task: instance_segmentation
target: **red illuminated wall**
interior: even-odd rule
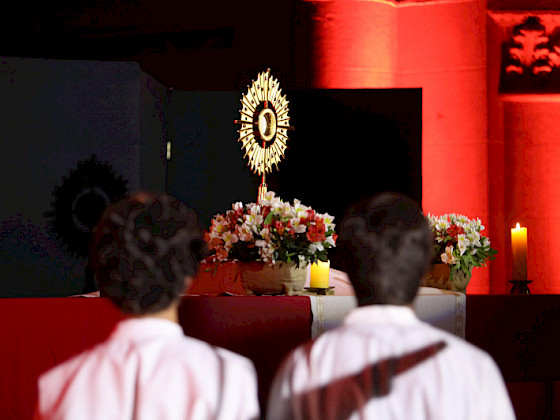
[[[558,289],[556,276],[560,268],[560,223],[560,146],[560,95],[517,95],[503,98],[504,140],[506,145],[505,164],[506,191],[505,196],[505,218],[507,226],[514,226],[517,221],[528,228],[528,278],[535,280],[531,287],[534,293],[557,293]],[[510,265],[505,275],[511,275]]]
[[[491,237],[498,234],[489,226],[488,187],[487,93],[486,88],[486,16],[485,1],[421,2],[358,1],[308,1],[306,10],[311,20],[311,87],[324,88],[369,88],[410,87],[423,89],[423,205],[425,211],[435,214],[453,212],[481,218],[488,228],[487,233]],[[468,293],[488,293],[491,289],[488,269],[476,269]],[[504,278],[492,281],[504,283]]]
[[[529,286],[533,294],[560,293],[560,280],[557,275],[560,261],[557,257],[560,250],[558,221],[560,214],[560,177],[557,172],[560,165],[560,95],[543,93],[525,94],[505,94],[499,92],[502,43],[507,40],[508,33],[507,28],[520,12],[490,12],[487,20],[488,42],[488,103],[490,188],[489,193],[490,222],[497,233],[495,243],[497,248],[504,256],[491,265],[491,278],[504,279],[506,285],[512,274],[510,243],[511,228],[518,222],[528,228],[528,278],[534,282]],[[491,292],[502,292],[501,284],[492,284]]]

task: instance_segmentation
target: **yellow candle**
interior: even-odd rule
[[[325,262],[321,261],[316,261],[318,262],[311,265],[310,278],[310,288],[329,288],[329,275],[330,261]]]
[[[512,279],[515,280],[527,280],[527,228],[521,227],[519,223],[517,223],[516,228],[511,228],[511,235],[512,257],[513,262]]]

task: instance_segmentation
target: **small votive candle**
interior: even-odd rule
[[[321,261],[316,261],[318,262],[311,265],[310,278],[310,288],[329,288],[329,277],[330,261],[325,262]]]

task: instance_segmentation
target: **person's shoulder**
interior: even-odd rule
[[[247,357],[224,348],[220,347],[214,347],[214,350],[218,356],[222,358],[225,363],[230,365],[237,366],[245,370],[255,371],[253,362]]]
[[[188,351],[187,353],[183,353],[190,361],[200,359],[214,358],[217,363],[224,363],[230,366],[239,366],[243,368],[253,370],[254,366],[252,361],[248,357],[222,347],[210,344],[206,342],[190,336],[181,336],[181,347]]]
[[[52,408],[52,404],[59,398],[59,393],[61,389],[67,389],[76,385],[76,383],[83,383],[88,381],[89,373],[94,372],[98,365],[99,353],[104,351],[105,343],[101,343],[91,348],[83,351],[45,371],[38,377],[37,382],[39,397],[39,404],[42,409],[48,410]]]

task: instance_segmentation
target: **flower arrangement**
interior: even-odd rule
[[[485,228],[482,224],[480,219],[470,219],[464,215],[450,214],[446,214],[442,216],[435,216],[428,214],[427,217],[435,239],[431,264],[443,263],[450,266],[450,279],[452,279],[455,273],[460,269],[469,279],[471,275],[473,267],[477,267],[486,266],[487,260],[494,260],[497,251],[490,247],[490,241],[487,237],[480,234]]]
[[[205,239],[211,252],[210,260],[215,262],[238,261],[261,261],[273,266],[277,262],[294,263],[296,267],[305,266],[318,260],[327,261],[327,250],[335,246],[337,235],[334,230],[333,217],[327,214],[319,214],[309,207],[303,205],[297,199],[291,204],[282,200],[270,190],[259,203],[244,204],[240,202],[234,203],[231,209],[224,214],[218,214],[213,217],[209,232],[205,232]]]

